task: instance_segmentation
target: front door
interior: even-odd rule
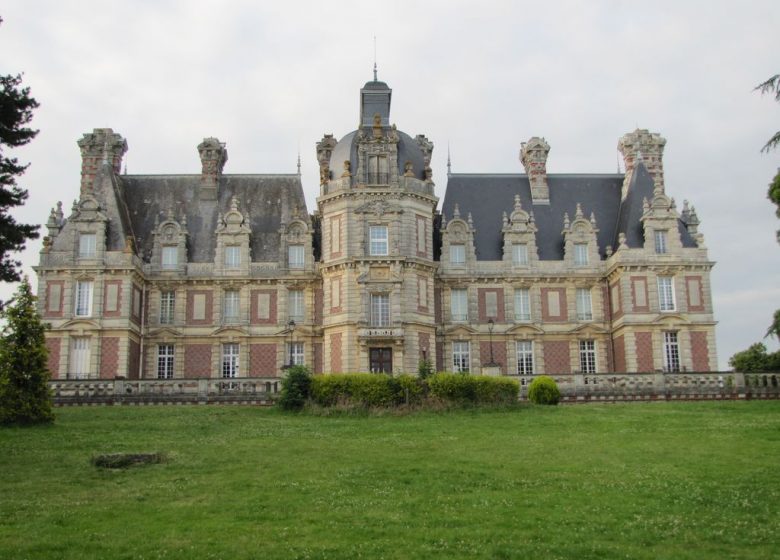
[[[392,373],[392,348],[370,348],[370,371],[373,373]]]

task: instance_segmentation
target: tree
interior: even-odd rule
[[[46,328],[36,310],[35,298],[28,280],[25,276],[14,297],[0,314],[6,323],[0,338],[0,424],[7,425],[12,424],[23,425],[53,422],[51,395],[47,383],[50,377],[47,364],[48,355],[44,333]]]
[[[764,82],[755,87],[753,91],[760,91],[761,94],[774,93],[776,101],[780,102],[780,74],[776,74]],[[780,130],[774,134],[764,146],[761,151],[769,153],[768,152],[776,147],[780,142]]]
[[[38,102],[30,96],[29,87],[22,87],[22,75],[0,75],[0,281],[18,281],[20,277],[19,269],[21,262],[12,258],[10,254],[24,249],[27,240],[38,238],[38,225],[17,223],[13,216],[9,213],[11,209],[23,205],[28,196],[27,191],[17,185],[16,181],[25,171],[29,164],[21,165],[16,157],[8,157],[3,153],[6,147],[14,148],[28,144],[39,132],[28,127],[33,115],[33,110],[39,106]]]
[[[738,352],[731,357],[729,361],[729,365],[739,372],[748,373],[775,372],[780,371],[780,351],[769,354],[766,347],[763,343],[755,343],[746,350]]]

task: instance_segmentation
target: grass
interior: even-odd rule
[[[712,402],[530,407],[513,411],[429,413],[377,417],[284,415],[274,410],[246,407],[69,408],[59,410],[53,427],[0,429],[0,558],[496,558],[768,558],[780,556],[780,402]],[[120,470],[95,468],[89,459],[102,453],[163,452],[166,462]]]

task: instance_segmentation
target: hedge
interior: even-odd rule
[[[431,396],[449,402],[461,404],[509,404],[517,401],[519,390],[519,384],[516,380],[498,377],[476,376],[467,374],[440,372],[430,377],[427,381]]]

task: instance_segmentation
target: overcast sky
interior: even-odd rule
[[[314,209],[319,180],[314,144],[327,132],[340,137],[357,127],[360,86],[372,77],[375,35],[380,78],[394,88],[391,121],[410,135],[425,134],[435,143],[433,164],[437,195],[444,198],[447,146],[451,148],[453,172],[524,172],[518,159],[519,145],[533,135],[544,136],[550,144],[549,173],[615,172],[618,137],[640,126],[666,137],[665,172],[667,194],[695,204],[712,260],[717,261],[712,277],[720,366],[725,369],[729,355],[761,339],[780,300],[780,248],[773,235],[780,225],[766,196],[767,186],[780,164],[780,150],[762,155],[759,149],[780,126],[780,103],[751,89],[780,70],[776,40],[780,2],[651,2],[635,8],[626,2],[267,2],[10,0],[0,8],[0,74],[22,72],[40,106],[32,123],[41,132],[30,145],[13,153],[32,164],[21,184],[31,192],[29,202],[17,215],[21,221],[43,223],[58,199],[69,209],[79,190],[80,156],[76,141],[95,127],[110,127],[128,139],[128,173],[200,173],[197,143],[211,135],[227,143],[229,158],[225,173],[293,173],[300,148],[303,182],[310,211]],[[27,272],[38,261],[39,239],[22,256]],[[0,298],[8,297],[12,288],[0,285]]]

